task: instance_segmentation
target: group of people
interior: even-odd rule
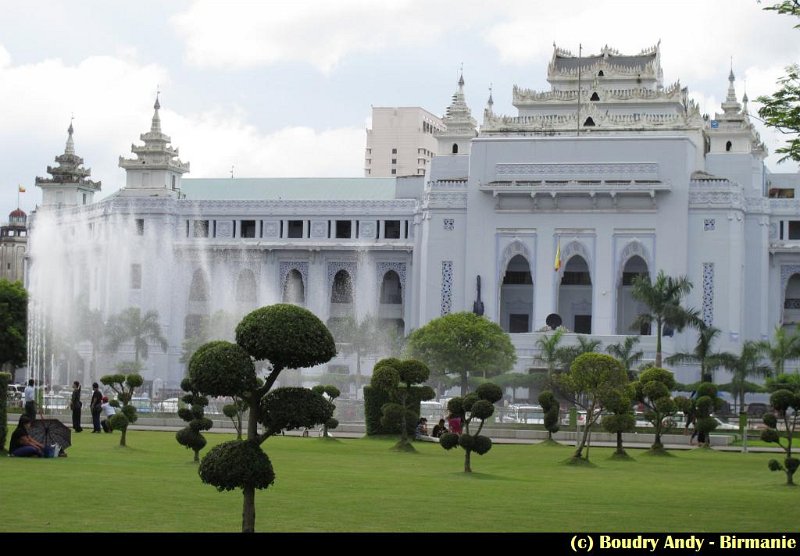
[[[116,412],[113,406],[111,406],[107,397],[102,395],[97,382],[92,384],[93,391],[90,400],[90,410],[92,418],[93,428],[92,433],[108,432],[107,433],[113,432],[109,420]],[[79,382],[74,380],[70,406],[72,412],[73,430],[76,432],[82,432],[81,417],[82,402],[81,399],[81,386]],[[106,418],[101,420],[101,416]]]
[[[445,433],[449,432],[460,435],[462,432],[461,418],[452,414],[448,417],[447,424],[443,418],[439,420],[438,424],[434,426],[429,435],[427,424],[427,419],[422,416],[419,420],[415,432],[415,440],[435,442]]]

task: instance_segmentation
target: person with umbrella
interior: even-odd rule
[[[81,386],[78,380],[73,382],[73,389],[71,397],[70,406],[72,413],[73,430],[76,432],[82,432],[81,419],[81,413],[82,403],[80,398],[81,394]]]
[[[28,416],[24,414],[20,416],[18,424],[11,436],[9,449],[10,455],[18,457],[42,457],[44,446],[30,435],[31,420]]]

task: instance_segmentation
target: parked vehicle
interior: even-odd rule
[[[503,409],[500,420],[502,422],[532,424],[544,425],[544,412],[541,406],[536,405],[518,404],[512,404]]]

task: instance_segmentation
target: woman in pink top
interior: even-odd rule
[[[462,432],[462,422],[460,417],[451,414],[448,418],[448,422],[449,432],[460,435]]]

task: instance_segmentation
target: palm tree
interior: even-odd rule
[[[660,368],[662,364],[662,333],[665,325],[680,331],[688,325],[695,325],[699,323],[698,311],[691,309],[686,309],[680,305],[681,299],[690,292],[693,286],[686,276],[675,278],[665,275],[662,269],[653,283],[647,275],[634,276],[631,293],[634,298],[646,304],[650,311],[638,316],[633,325],[636,329],[645,324],[649,325],[655,322],[657,340],[655,366]]]
[[[135,361],[138,365],[140,356],[144,359],[148,359],[150,343],[157,343],[165,353],[168,348],[168,342],[162,335],[160,325],[158,321],[158,312],[154,310],[147,311],[142,317],[139,307],[129,307],[117,315],[112,316],[109,320],[108,329],[108,349],[115,352],[119,349],[120,345],[129,340],[133,341],[135,353]]]
[[[720,390],[730,391],[737,403],[737,409],[741,410],[744,406],[745,392],[762,391],[761,387],[746,380],[751,376],[759,376],[766,377],[771,375],[770,367],[761,363],[763,351],[758,342],[750,341],[745,341],[739,356],[728,353],[720,354],[723,366],[732,372],[731,382],[720,386]]]
[[[593,353],[598,351],[602,344],[600,340],[594,339],[585,335],[577,335],[577,345],[561,348],[559,354],[562,365],[565,370],[569,370],[574,360],[580,355],[587,353]]]
[[[557,368],[561,366],[564,348],[559,345],[564,334],[563,330],[557,330],[551,335],[544,335],[537,339],[535,345],[539,350],[539,354],[535,359],[540,362],[545,364],[548,372],[548,378],[552,378]]]
[[[720,329],[712,326],[707,326],[703,324],[699,328],[699,334],[697,342],[693,352],[689,353],[677,353],[667,358],[666,362],[671,364],[676,363],[680,364],[685,363],[696,363],[700,365],[700,382],[713,382],[713,370],[723,365],[723,354],[719,352],[712,352],[711,345],[716,337],[721,333]]]
[[[643,350],[634,351],[635,347],[640,341],[640,336],[627,336],[623,342],[609,345],[606,349],[607,353],[618,359],[624,366],[628,374],[629,380],[635,380],[636,371],[634,371],[634,367],[643,358]]]
[[[765,340],[758,343],[759,348],[771,361],[776,375],[784,374],[785,361],[796,358],[800,355],[800,336],[796,330],[794,334],[788,335],[785,328],[781,326],[776,326],[774,334],[774,339],[772,342]]]

